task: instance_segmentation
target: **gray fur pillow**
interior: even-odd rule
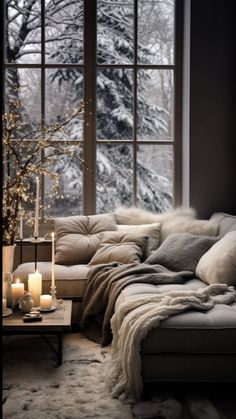
[[[146,259],[145,263],[150,264],[160,264],[171,270],[176,271],[180,271],[185,270],[195,272],[196,267],[202,255],[208,251],[214,243],[215,244],[219,239],[219,237],[214,237],[202,235],[195,235],[188,233],[171,233],[164,241],[158,249],[152,253],[152,255],[147,259]]]

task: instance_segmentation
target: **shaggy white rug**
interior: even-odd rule
[[[119,400],[111,398],[107,383],[107,378],[111,360],[110,353],[110,347],[102,348],[97,344],[88,340],[78,333],[74,333],[64,336],[63,365],[57,368],[55,361],[55,354],[40,336],[9,336],[3,338],[3,418],[22,419],[95,419],[99,418],[106,419],[218,419],[235,419],[236,415],[235,405],[227,406],[217,401],[212,402],[210,398],[191,392],[183,394],[177,385],[178,391],[168,391],[160,384],[149,392],[145,399],[134,405],[122,404]]]

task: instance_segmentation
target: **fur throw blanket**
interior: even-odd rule
[[[113,334],[112,349],[112,356],[113,360],[110,381],[113,397],[132,402],[139,400],[142,394],[141,361],[140,351],[141,347],[141,342],[152,328],[157,327],[161,321],[169,317],[174,314],[182,312],[190,308],[197,310],[208,310],[218,303],[230,304],[234,302],[236,298],[234,287],[229,287],[224,284],[215,284],[196,291],[174,291],[157,295],[151,297],[141,298],[121,304],[113,316],[111,322]]]
[[[125,208],[127,207],[121,207],[115,210],[115,217],[117,224],[142,224],[161,223],[161,235],[160,242],[163,242],[166,237],[171,233],[187,233],[203,235],[214,236],[218,235],[219,225],[211,220],[200,220],[196,218],[196,211],[192,208],[188,208],[180,207],[173,210],[165,212],[161,214],[156,214],[141,208],[135,207]]]

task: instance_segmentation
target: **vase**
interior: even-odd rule
[[[4,245],[2,248],[2,294],[3,298],[5,298],[7,303],[7,307],[11,307],[12,303],[11,288],[11,284],[13,268],[14,260],[14,254],[16,246],[15,244],[13,245],[7,245],[9,246]]]
[[[25,291],[24,294],[23,298],[22,296],[21,307],[21,312],[24,313],[29,313],[34,306],[34,302],[30,293]]]

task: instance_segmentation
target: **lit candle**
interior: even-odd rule
[[[17,279],[15,284],[14,282],[11,286],[12,295],[13,299],[17,299],[22,298],[22,297],[24,293],[24,284],[19,281],[19,279]]]
[[[28,275],[28,291],[31,293],[33,301],[34,301],[34,306],[39,306],[40,304],[40,296],[42,293],[42,274],[40,274],[37,270],[36,272]]]
[[[40,308],[45,309],[50,309],[52,305],[52,296],[50,295],[48,295],[44,294],[46,295],[41,295],[40,298]]]
[[[3,298],[2,301],[2,314],[5,314],[7,310],[7,302],[6,298]]]
[[[23,218],[21,214],[20,219],[20,224],[19,231],[20,229],[19,234],[20,240],[24,239],[23,238]]]
[[[51,284],[52,287],[55,287],[55,237],[54,232],[51,233],[52,241],[52,264],[51,279],[52,283]]]
[[[35,218],[34,233],[34,237],[37,238],[38,238],[39,234],[39,179],[37,176],[36,181],[36,192],[35,209]]]

